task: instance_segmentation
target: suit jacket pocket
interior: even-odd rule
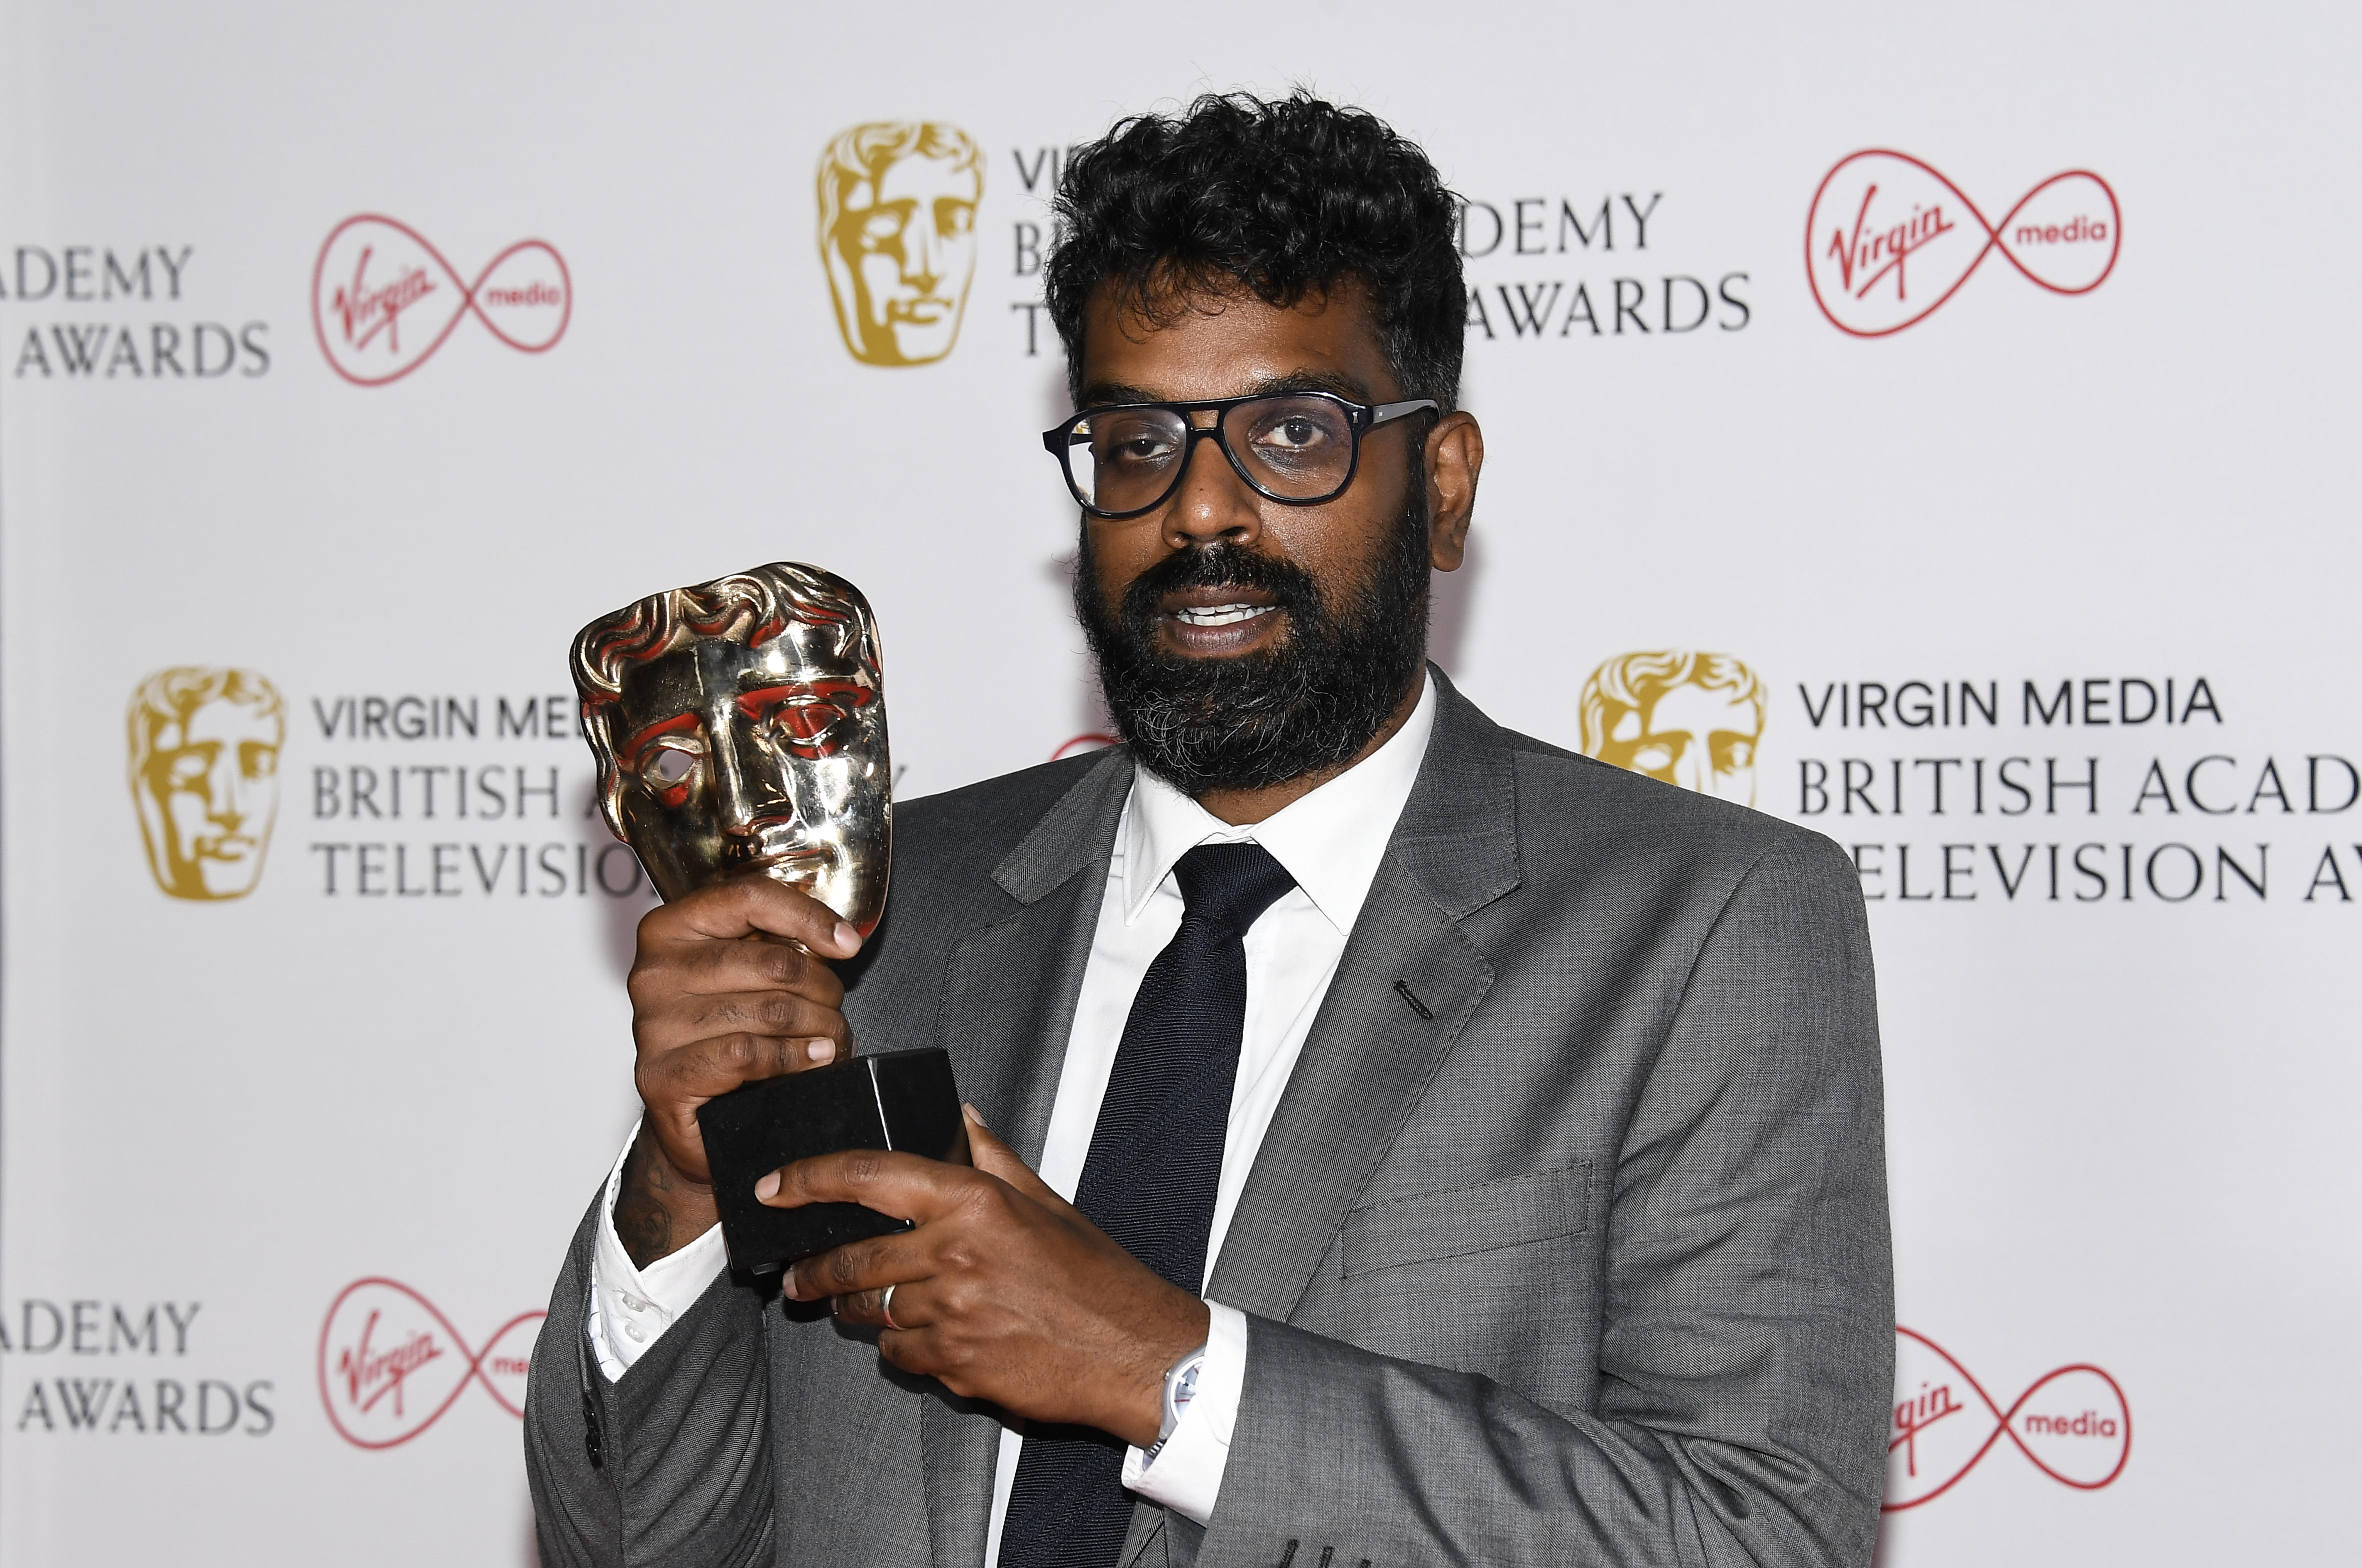
[[[1341,1234],[1341,1273],[1348,1277],[1417,1263],[1456,1257],[1584,1233],[1587,1229],[1588,1161],[1555,1169],[1374,1203],[1349,1212]]]

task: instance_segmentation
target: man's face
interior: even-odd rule
[[[755,648],[717,638],[703,639],[626,671],[613,727],[626,837],[668,901],[727,876],[756,869],[812,894],[866,935],[880,916],[886,890],[890,773],[882,706],[875,680],[855,656],[836,652],[837,628],[792,621],[780,635]]]
[[[851,181],[831,236],[833,284],[852,290],[852,300],[839,300],[841,313],[849,303],[859,341],[848,333],[848,347],[866,363],[911,366],[940,359],[953,347],[977,255],[976,212],[982,190],[977,170],[959,168],[953,159],[912,155],[889,164],[877,179]]]
[[[1457,565],[1462,514],[1429,530],[1421,458],[1405,422],[1367,436],[1356,477],[1341,495],[1318,506],[1288,506],[1259,496],[1238,477],[1212,441],[1200,442],[1174,493],[1152,513],[1118,521],[1087,517],[1076,592],[1115,716],[1144,762],[1187,790],[1260,787],[1350,761],[1409,692],[1423,652],[1427,570]],[[1357,285],[1282,310],[1242,291],[1164,302],[1158,323],[1120,312],[1107,289],[1093,301],[1085,333],[1084,404],[1213,400],[1270,391],[1325,389],[1359,402],[1394,401],[1403,395],[1381,352],[1374,315]]]
[[[185,720],[160,725],[142,771],[143,817],[161,828],[149,835],[151,867],[164,890],[181,897],[215,900],[242,896],[252,890],[259,876],[278,798],[277,763],[282,738],[281,718],[248,705],[217,700],[199,705]]]
[[[1640,709],[1628,711],[1618,719],[1601,752],[1602,760],[1698,792],[1751,806],[1755,794],[1755,754],[1762,725],[1752,703],[1725,691],[1686,684],[1667,689]]]

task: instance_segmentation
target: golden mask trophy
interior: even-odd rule
[[[850,582],[810,565],[775,563],[701,584],[652,595],[589,624],[574,640],[571,659],[584,732],[598,762],[601,810],[610,828],[633,849],[659,894],[669,902],[726,877],[768,875],[821,901],[868,938],[885,910],[891,848],[891,774],[879,639],[869,603]],[[846,1203],[775,1211],[755,1201],[752,1187],[761,1175],[799,1158],[854,1147],[898,1149],[966,1162],[966,1136],[948,1055],[940,1049],[887,1053],[748,1085],[702,1106],[699,1115],[733,1266],[758,1274],[841,1243],[908,1227],[908,1223]]]

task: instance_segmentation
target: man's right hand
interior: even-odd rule
[[[697,1111],[705,1102],[750,1081],[824,1065],[851,1052],[850,1031],[842,1013],[843,985],[822,959],[849,959],[860,949],[860,938],[833,910],[800,891],[756,872],[709,886],[651,912],[638,925],[636,957],[628,981],[637,1055],[635,1082],[646,1108],[642,1129],[624,1168],[614,1215],[618,1237],[635,1266],[644,1267],[695,1239],[717,1220]]]

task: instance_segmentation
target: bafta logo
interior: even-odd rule
[[[209,902],[243,897],[259,880],[278,799],[277,764],[284,736],[283,707],[278,690],[259,671],[182,665],[152,674],[135,693],[128,708],[129,781],[154,880],[165,894],[177,898]]]
[[[1765,723],[1766,698],[1763,685],[1752,669],[1730,655],[1683,650],[1628,653],[1604,662],[1587,679],[1581,696],[1581,750],[1587,755],[1694,791],[1751,806],[1756,796],[1756,752]]]
[[[959,330],[977,256],[976,217],[983,184],[983,154],[967,132],[941,122],[883,122],[859,125],[840,134],[822,155],[818,172],[819,242],[841,332],[850,353],[862,363],[892,367],[931,364],[951,352]]]

